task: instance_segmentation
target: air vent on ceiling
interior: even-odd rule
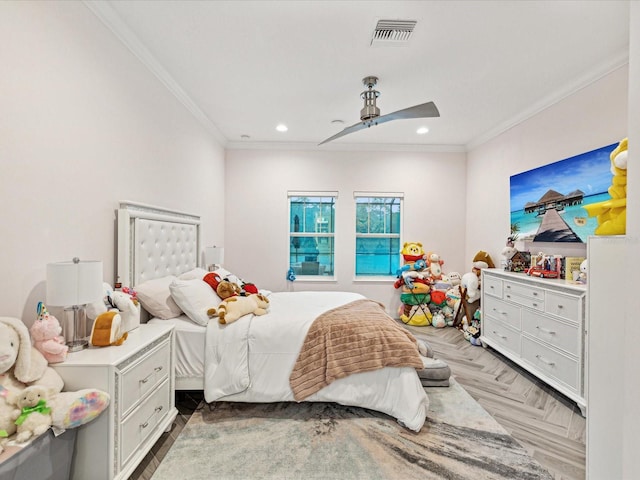
[[[409,20],[379,20],[373,33],[371,42],[371,46],[380,45],[395,45],[407,43],[411,37],[417,21]]]

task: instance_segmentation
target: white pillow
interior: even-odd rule
[[[213,290],[206,282],[200,279],[185,280],[175,279],[169,286],[172,296],[176,303],[192,321],[199,325],[206,326],[210,320],[207,311],[212,308],[217,308],[221,301],[217,294]]]
[[[177,317],[183,312],[172,298],[169,286],[177,277],[172,276],[169,276],[151,280],[135,286],[135,290],[138,298],[143,308],[153,316],[162,319],[168,319]]]
[[[202,268],[196,266],[196,268],[178,275],[177,279],[184,280],[189,280],[198,279],[202,280],[205,275],[210,272]]]

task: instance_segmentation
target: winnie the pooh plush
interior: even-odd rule
[[[626,204],[628,149],[628,139],[624,138],[619,143],[617,147],[610,153],[611,172],[613,176],[611,181],[611,185],[608,190],[611,199],[600,202],[587,205],[583,205],[589,216],[597,218],[598,226],[594,232],[597,235],[624,235],[626,232]]]

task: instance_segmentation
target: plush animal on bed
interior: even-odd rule
[[[64,382],[58,373],[49,366],[44,356],[32,345],[28,328],[21,320],[9,317],[0,317],[0,438],[0,452],[8,438],[16,432],[15,417],[15,399],[27,386],[36,385],[47,389],[50,400],[48,404],[51,409],[52,425],[60,430],[77,427],[90,421],[107,408],[110,399],[108,394],[99,390],[88,389],[71,392],[62,392]]]
[[[64,337],[60,336],[62,329],[59,322],[55,316],[49,314],[44,304],[40,301],[37,306],[38,319],[32,325],[30,329],[31,336],[35,348],[42,353],[49,364],[63,362],[66,358],[68,351],[68,347],[65,343]]]
[[[208,310],[209,317],[217,316],[220,324],[228,324],[233,322],[245,315],[252,313],[256,315],[262,315],[266,314],[269,307],[269,300],[263,294],[251,294],[247,296],[234,296],[222,301],[217,309],[213,308]]]
[[[15,422],[17,426],[17,431],[16,442],[24,442],[33,436],[37,436],[45,432],[52,424],[51,408],[47,404],[49,393],[47,388],[37,385],[26,387],[15,399],[15,403],[17,407],[17,418]]]

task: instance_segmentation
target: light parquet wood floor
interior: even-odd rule
[[[454,328],[413,327],[407,326],[415,335],[428,341],[435,353],[435,357],[443,359],[450,365],[452,372],[459,384],[477,401],[535,458],[559,480],[581,480],[585,478],[585,452],[586,422],[576,405],[507,359],[490,349],[474,346],[465,340],[460,331]],[[179,392],[176,399],[179,414],[171,431],[163,435],[128,480],[149,480],[202,398],[202,392]]]
[[[472,345],[464,339],[460,331],[454,328],[413,327],[406,326],[414,335],[427,341],[433,349],[436,357],[446,361],[459,384],[515,438],[525,449],[559,480],[585,479],[585,457],[586,421],[577,405],[492,349]]]

